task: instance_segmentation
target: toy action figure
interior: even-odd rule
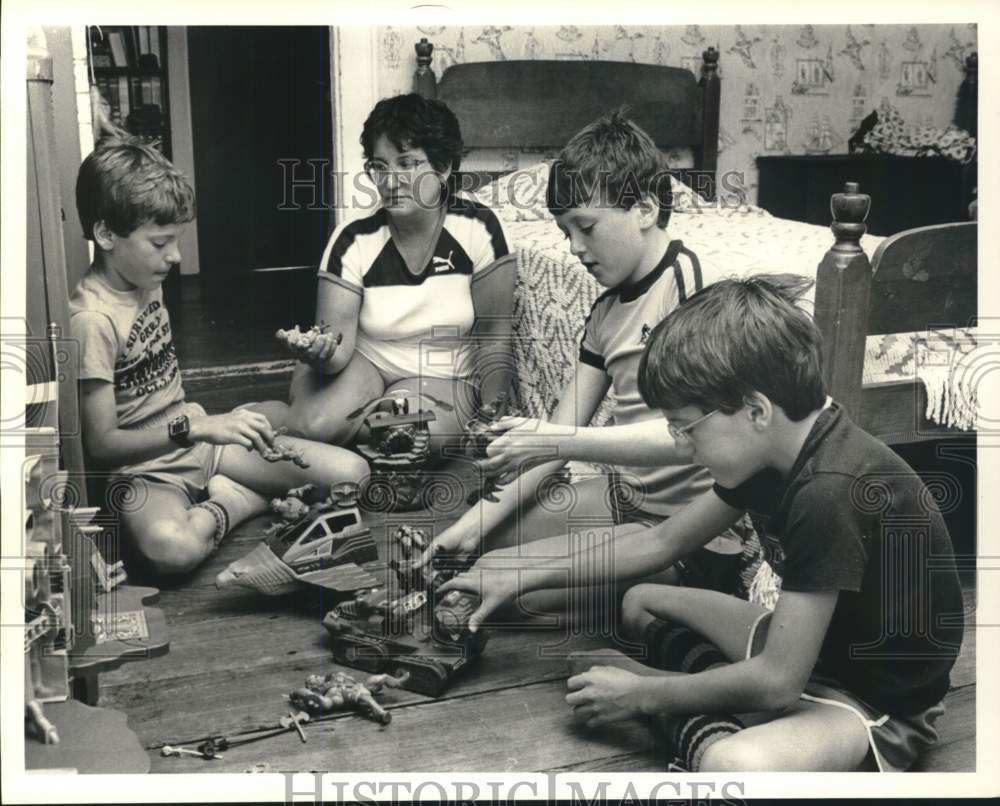
[[[371,675],[363,684],[345,672],[336,672],[325,676],[311,675],[306,678],[305,687],[293,691],[289,696],[291,705],[314,716],[326,715],[345,708],[352,708],[384,725],[391,723],[391,714],[376,701],[373,695],[378,693],[384,688],[400,688],[406,680],[406,676],[395,677],[385,674]]]

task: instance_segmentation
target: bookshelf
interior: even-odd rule
[[[156,144],[168,159],[172,159],[167,78],[167,41],[166,28],[162,26],[89,26],[90,52],[95,81],[102,95],[109,105],[113,121],[146,142]]]

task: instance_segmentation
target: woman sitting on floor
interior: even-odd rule
[[[357,442],[364,418],[348,415],[382,394],[409,392],[424,410],[433,410],[436,419],[430,423],[433,446],[458,435],[479,406],[509,389],[512,376],[509,329],[516,268],[499,220],[487,207],[455,192],[455,178],[463,148],[459,122],[446,104],[411,94],[381,100],[366,119],[361,138],[367,175],[377,187],[379,206],[372,215],[338,226],[325,249],[319,269],[316,324],[324,330],[307,349],[290,346],[299,361],[292,378],[289,406],[274,402],[256,405],[276,425],[286,425],[294,432],[341,446]]]

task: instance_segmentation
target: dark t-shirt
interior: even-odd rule
[[[931,493],[911,468],[888,447],[852,423],[836,402],[819,414],[786,480],[775,470],[764,470],[732,490],[716,485],[715,491],[724,502],[749,512],[760,535],[765,557],[782,579],[782,590],[793,592],[839,591],[838,601],[820,652],[818,670],[839,679],[849,690],[888,714],[911,714],[929,707],[943,699],[962,638],[963,606],[950,537]]]

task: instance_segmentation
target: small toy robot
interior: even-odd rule
[[[299,326],[295,325],[291,330],[280,329],[275,333],[276,337],[290,348],[297,350],[306,350],[311,347],[319,335],[329,330],[329,325],[324,324],[322,325],[314,325],[305,332],[300,331]],[[343,335],[339,333],[335,342],[338,346],[342,343]]]
[[[474,417],[466,423],[463,441],[463,447],[467,455],[475,459],[483,459],[487,457],[487,447],[505,432],[497,428],[499,420],[505,416],[516,416],[516,412],[512,413],[507,412],[508,400],[508,393],[502,392],[492,401],[482,406]],[[495,494],[499,488],[495,478],[483,476],[480,482],[480,488],[471,492],[467,498],[467,505],[472,506],[481,498],[495,503],[498,499]]]
[[[356,486],[348,483],[334,486],[328,499],[310,507],[296,520],[285,524],[245,556],[229,565],[216,578],[217,588],[242,587],[269,595],[279,595],[296,590],[303,584],[317,585],[337,592],[348,592],[377,585],[377,579],[360,567],[360,563],[378,560],[377,548],[370,531],[362,522],[360,511],[355,504]]]
[[[358,445],[356,450],[369,462],[372,474],[366,493],[366,508],[387,511],[406,511],[422,507],[424,472],[430,458],[430,432],[427,426],[436,419],[435,412],[421,409],[411,413],[411,400],[425,399],[442,410],[452,410],[450,404],[421,393],[409,398],[408,391],[400,390],[390,395],[377,398],[347,416],[348,420],[363,417],[369,433],[367,443]],[[391,411],[376,411],[377,407],[387,402],[391,404]]]

